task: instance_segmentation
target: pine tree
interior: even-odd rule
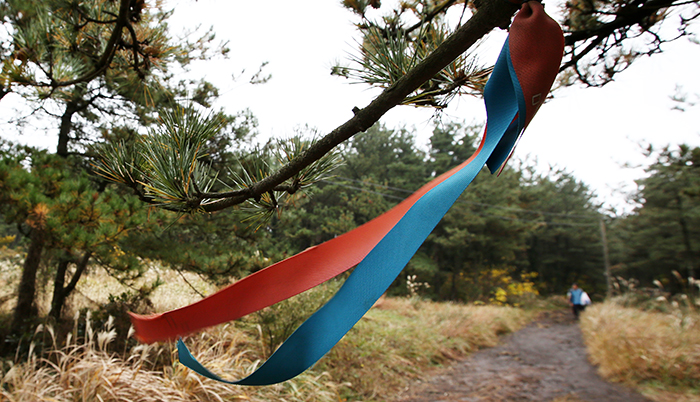
[[[620,225],[623,232],[626,256],[623,260],[626,266],[625,273],[628,277],[641,281],[643,285],[651,286],[653,279],[662,280],[673,290],[681,290],[680,285],[674,277],[673,271],[679,272],[682,278],[696,277],[700,258],[700,232],[698,228],[700,218],[700,148],[681,145],[676,148],[666,147],[657,153],[650,149],[646,156],[655,159],[646,170],[648,176],[637,181],[638,191],[635,198],[640,205]]]
[[[212,52],[227,52],[224,47],[211,47],[212,35],[208,34],[194,43],[175,43],[166,30],[169,14],[157,5],[146,7],[146,3],[127,0],[80,2],[53,1],[2,1],[0,7],[8,35],[3,37],[0,81],[2,100],[9,94],[31,106],[34,112],[26,116],[13,117],[20,131],[33,118],[54,119],[57,130],[55,153],[3,143],[0,189],[2,193],[2,215],[5,221],[12,224],[24,238],[27,254],[23,265],[11,331],[19,337],[36,316],[35,295],[38,268],[45,265],[53,279],[50,284],[53,294],[50,315],[59,320],[65,301],[91,264],[97,263],[109,268],[114,275],[124,280],[132,279],[144,269],[123,241],[127,235],[156,233],[146,219],[146,210],[137,199],[92,174],[95,144],[105,141],[134,142],[143,128],[157,121],[159,111],[164,112],[177,106],[175,99],[192,93],[203,104],[217,92],[210,84],[177,82],[169,71],[175,64],[183,66],[196,57],[209,57]],[[227,131],[237,124],[235,118],[219,114]],[[32,135],[25,127],[22,134]]]

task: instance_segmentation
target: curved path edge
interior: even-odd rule
[[[595,367],[589,363],[580,329],[568,311],[547,312],[537,320],[520,330],[504,337],[499,345],[476,352],[444,369],[428,380],[409,387],[396,400],[403,402],[449,401],[453,402],[550,401],[554,400],[565,401],[650,402],[650,400],[629,388],[606,381],[599,376]]]

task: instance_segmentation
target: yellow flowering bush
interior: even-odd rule
[[[523,299],[531,298],[539,294],[533,281],[537,276],[536,272],[529,273],[525,272],[520,274],[518,279],[514,279],[510,269],[502,268],[496,268],[484,272],[483,274],[489,276],[493,285],[489,300],[490,304],[519,306]]]

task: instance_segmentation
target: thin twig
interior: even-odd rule
[[[442,3],[438,5],[434,8],[421,19],[421,21],[410,27],[405,30],[405,33],[409,33],[417,29],[422,25],[430,21],[457,1],[455,0],[447,0]]]
[[[184,275],[179,268],[175,268],[176,271],[189,287],[196,293],[201,297],[204,298],[206,297],[203,293],[199,292],[189,281]]]

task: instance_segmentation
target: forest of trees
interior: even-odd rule
[[[437,300],[490,301],[499,287],[506,290],[509,284],[532,282],[539,293],[545,295],[564,293],[573,281],[577,281],[598,299],[607,295],[602,225],[606,230],[612,277],[634,278],[649,287],[656,278],[672,290],[683,291],[674,270],[686,279],[695,275],[700,237],[699,224],[698,174],[691,158],[699,156],[700,149],[682,146],[649,153],[649,176],[639,180],[639,191],[634,195],[638,208],[624,216],[610,216],[597,202],[593,191],[569,172],[558,170],[540,172],[523,162],[512,164],[495,180],[484,171],[448,213],[411,261],[390,291],[406,295],[405,278],[415,275],[414,281],[430,284],[421,293]],[[458,123],[448,123],[434,128],[428,149],[420,149],[415,142],[414,133],[405,129],[394,130],[376,126],[352,139],[339,151],[344,163],[334,172],[335,176],[322,181],[285,213],[273,220],[267,231],[277,249],[288,255],[339,235],[379,215],[436,175],[454,166],[472,154],[482,129]]]
[[[141,258],[158,259],[178,270],[195,271],[222,285],[350,230],[378,216],[435,176],[465,160],[475,149],[482,128],[452,122],[434,128],[427,150],[417,146],[414,131],[375,126],[344,144],[335,156],[343,162],[327,177],[283,207],[279,213],[259,221],[240,211],[226,210],[206,215],[184,215],[153,211],[150,220],[137,198],[116,189],[95,189],[89,184],[97,179],[63,172],[70,169],[42,151],[11,148],[3,155],[4,196],[42,199],[51,213],[44,224],[51,229],[51,243],[45,246],[43,280],[54,281],[54,292],[69,294],[88,262],[74,259],[67,261],[66,243],[74,250],[83,247],[94,270],[99,266],[126,282],[142,273]],[[510,164],[495,181],[484,171],[443,219],[390,290],[391,294],[407,295],[406,279],[426,285],[419,293],[435,300],[492,302],[499,288],[518,301],[519,285],[532,283],[532,289],[543,295],[561,294],[576,280],[598,299],[607,294],[601,223],[606,225],[613,276],[637,279],[649,287],[655,279],[678,291],[683,290],[673,271],[685,278],[695,276],[700,235],[697,229],[700,217],[700,177],[693,162],[700,154],[700,149],[683,146],[648,154],[656,161],[650,165],[649,176],[639,181],[638,208],[628,215],[613,217],[602,211],[590,188],[566,171],[540,172],[523,162]],[[3,210],[6,223],[11,217],[26,216],[24,225],[38,225],[43,213],[37,208],[19,215],[9,208],[21,206],[7,201]],[[26,250],[31,244],[31,238],[22,241],[22,225],[4,226],[3,238],[21,234],[11,245]],[[42,161],[32,176],[16,162],[31,153],[33,166]],[[212,152],[212,162],[235,157],[224,152]],[[32,193],[20,191],[28,187],[27,178],[33,176]],[[53,304],[51,314],[58,317],[59,304]],[[7,193],[8,186],[16,183],[17,187]]]
[[[405,277],[415,275],[414,280],[431,286],[421,292],[438,300],[475,301],[489,301],[495,289],[513,282],[534,281],[536,288],[544,294],[564,293],[572,281],[577,280],[604,293],[604,267],[599,222],[603,217],[594,201],[592,192],[570,174],[560,171],[541,174],[529,166],[511,167],[505,169],[496,181],[485,172],[477,178],[436,228],[409,264],[393,291],[405,293]],[[354,228],[389,208],[435,176],[455,166],[470,156],[478,143],[481,128],[455,123],[436,126],[430,139],[430,149],[422,150],[415,145],[414,134],[406,130],[390,130],[378,125],[354,138],[340,151],[344,164],[336,170],[336,176],[325,180],[310,191],[310,195],[287,215],[283,215],[273,236],[290,241],[300,250]]]
[[[18,287],[0,290],[0,301],[16,300],[11,317],[2,317],[3,334],[15,339],[28,330],[38,317],[35,300],[39,284],[51,290],[50,318],[61,321],[66,301],[87,272],[102,268],[126,284],[143,274],[146,259],[159,260],[177,270],[197,272],[222,285],[351,229],[377,216],[426,182],[470,156],[482,129],[457,122],[436,123],[427,150],[417,146],[412,130],[388,128],[376,123],[383,113],[401,103],[441,108],[457,95],[479,95],[490,69],[477,69],[462,53],[483,34],[507,21],[518,7],[502,1],[483,1],[468,23],[450,28],[441,16],[451,7],[467,7],[464,2],[411,1],[380,24],[367,20],[364,11],[380,2],[346,1],[342,3],[359,17],[365,57],[382,45],[393,59],[357,58],[355,68],[335,67],[333,73],[387,89],[374,103],[356,112],[352,120],[322,138],[310,128],[288,141],[257,145],[256,118],[246,111],[232,114],[210,108],[219,90],[206,81],[179,80],[173,71],[186,68],[192,60],[228,56],[229,50],[208,31],[185,41],[176,41],[168,30],[169,13],[157,2],[100,0],[81,3],[62,0],[2,0],[0,6],[4,32],[1,38],[0,101],[21,100],[33,110],[25,118],[44,118],[55,131],[55,153],[2,140],[0,144],[0,237],[2,244],[24,253]],[[495,181],[479,176],[420,249],[391,291],[405,294],[407,278],[430,285],[420,292],[437,300],[490,301],[498,288],[527,283],[542,294],[561,294],[575,280],[599,298],[607,292],[601,227],[607,227],[612,275],[637,278],[647,285],[657,278],[673,289],[675,277],[695,276],[699,251],[698,149],[672,146],[659,152],[649,151],[650,167],[636,194],[638,208],[625,217],[609,217],[596,202],[593,192],[570,172],[555,170],[543,173],[524,163],[511,163]],[[697,6],[696,2],[664,0],[570,2],[564,27],[567,46],[561,84],[603,85],[642,54],[658,53],[665,39],[655,26],[671,7]],[[641,51],[622,53],[626,39],[651,34]],[[142,288],[131,297],[131,309],[146,298],[151,288]],[[405,26],[403,14],[417,16],[421,24]],[[698,17],[692,12],[680,20],[682,29]],[[264,81],[256,74],[249,79],[253,83]],[[21,117],[12,120],[22,128]]]

